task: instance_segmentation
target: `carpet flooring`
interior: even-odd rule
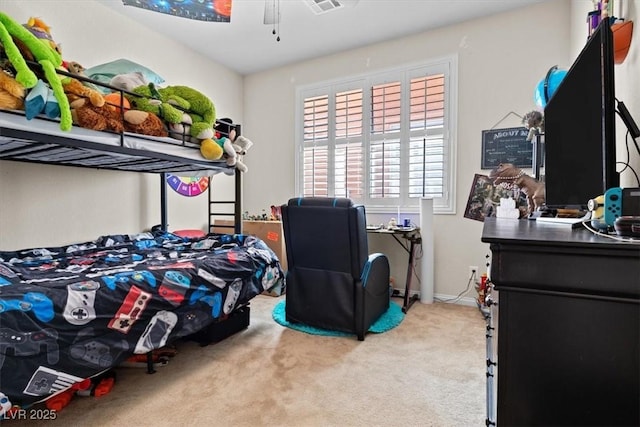
[[[138,368],[118,368],[116,384],[110,394],[100,397],[77,397],[51,421],[23,420],[2,422],[6,426],[58,425],[63,426],[406,426],[484,426],[486,410],[485,322],[477,309],[453,304],[414,304],[400,325],[383,334],[368,334],[362,343],[355,338],[311,335],[281,326],[272,319],[273,307],[285,297],[258,296],[251,302],[251,323],[249,328],[217,344],[203,347],[194,342],[179,342],[177,355],[151,375]]]

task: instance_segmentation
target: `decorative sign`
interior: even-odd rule
[[[182,195],[187,197],[191,197],[199,195],[209,188],[209,177],[179,177],[175,175],[168,174],[166,179],[168,184],[173,190]]]
[[[232,0],[123,0],[124,6],[132,6],[147,10],[195,20],[214,22],[230,22],[232,5]]]
[[[520,168],[532,168],[533,156],[533,141],[527,141],[528,131],[525,127],[518,127],[516,128],[494,129],[482,131],[481,169],[492,169],[496,167],[501,163],[511,163]]]

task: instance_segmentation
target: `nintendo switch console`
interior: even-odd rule
[[[617,219],[624,216],[640,216],[640,188],[636,187],[628,188],[612,187],[606,191],[604,195],[591,199],[588,204],[589,209],[592,213],[592,226],[599,229],[603,229],[614,228]]]

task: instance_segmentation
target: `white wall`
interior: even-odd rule
[[[158,175],[129,173],[0,161],[0,248],[5,250],[36,246],[52,246],[93,239],[100,235],[114,233],[137,233],[160,222],[160,208],[159,199],[160,179]],[[119,58],[126,58],[147,66],[163,76],[167,84],[191,86],[209,96],[215,104],[218,116],[232,117],[237,122],[243,123],[243,79],[237,73],[205,59],[163,36],[145,29],[135,22],[96,2],[37,0],[22,1],[1,0],[0,9],[18,22],[26,22],[30,16],[40,17],[50,26],[54,39],[62,45],[64,59],[77,61],[87,68]],[[169,188],[169,224],[172,229],[189,228],[207,228],[207,193],[193,198],[181,197]],[[233,199],[233,177],[217,176],[212,182],[221,199]]]
[[[246,161],[251,169],[244,186],[245,209],[256,212],[275,203],[283,203],[294,195],[294,119],[296,86],[382,69],[453,54],[458,54],[459,66],[457,150],[457,215],[435,215],[435,295],[456,295],[467,286],[467,265],[484,266],[488,246],[480,242],[482,223],[464,218],[463,214],[474,174],[488,172],[480,169],[481,131],[490,128],[511,111],[523,114],[535,108],[533,96],[535,86],[551,65],[566,62],[569,54],[569,39],[570,3],[564,0],[543,3],[531,7],[354,50],[248,76],[245,80],[245,125],[242,131],[256,142]],[[386,246],[373,240],[371,250],[381,250],[392,255],[392,274],[402,284],[406,276],[406,256],[393,240]],[[506,127],[521,125],[519,119],[512,117],[499,125]]]

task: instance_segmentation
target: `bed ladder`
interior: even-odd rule
[[[229,228],[229,233],[240,234],[242,230],[242,173],[236,169],[235,172],[235,200],[213,200],[213,194],[212,185],[210,184],[208,189],[209,199],[209,204],[208,215],[209,213],[208,230],[209,233],[213,232],[214,222],[215,217],[223,216],[224,217],[233,217],[233,224],[229,225],[215,225],[216,228]],[[229,205],[233,206],[233,212],[229,212]],[[226,205],[228,209],[220,209]]]
[[[209,205],[208,206],[208,232],[212,232],[213,226],[213,218],[221,216],[232,217],[234,221],[233,225],[216,225],[216,227],[223,228],[230,228],[230,235],[232,229],[234,234],[240,234],[242,230],[242,203],[241,199],[242,181],[242,174],[236,169],[234,173],[235,179],[235,183],[234,200],[213,200],[213,192],[211,182],[208,188]],[[166,181],[167,173],[161,173],[160,176],[161,181],[160,190],[161,216],[160,228],[164,231],[168,231],[167,206],[167,186]],[[214,206],[225,206],[233,206],[233,213],[228,210],[224,211],[214,210]]]

